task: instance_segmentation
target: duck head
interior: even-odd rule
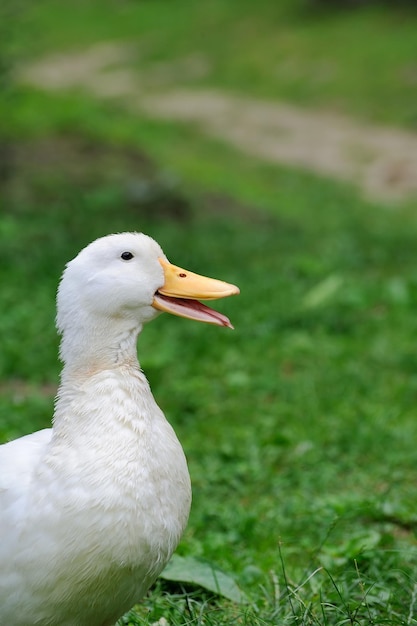
[[[58,304],[57,323],[58,329],[62,332],[73,323],[75,317],[80,318],[80,310],[90,319],[95,319],[99,325],[99,318],[135,320],[139,326],[152,319],[162,311],[190,319],[233,328],[227,317],[203,304],[198,300],[212,300],[240,293],[239,289],[235,286],[222,281],[205,277],[171,264],[157,242],[150,237],[141,233],[122,233],[107,236],[96,240],[83,249],[67,266],[62,278],[58,292]]]

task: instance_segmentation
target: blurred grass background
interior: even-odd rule
[[[286,166],[267,165],[202,134],[195,127],[139,115],[115,100],[100,100],[77,88],[53,94],[19,82],[23,66],[47,54],[70,53],[102,41],[134,42],[139,48],[136,70],[150,78],[163,74],[163,86],[223,89],[238,95],[284,101],[414,131],[416,126],[415,6],[411,3],[360,3],[239,1],[93,0],[72,2],[8,0],[1,7],[0,198],[0,436],[3,441],[49,425],[60,368],[54,324],[56,287],[65,263],[93,238],[115,231],[142,230],[157,239],[173,263],[239,284],[242,296],[220,304],[237,329],[234,333],[165,316],[146,327],[138,343],[139,357],[158,401],[179,435],[189,460],[195,496],[190,523],[178,552],[202,557],[234,575],[251,600],[245,609],[200,593],[188,595],[161,582],[125,623],[150,624],[165,616],[170,624],[416,624],[416,573],[417,359],[415,346],[417,290],[416,266],[417,206],[413,196],[394,203],[365,200],[357,188]],[[204,71],[192,76],[170,71],[170,63],[195,55]],[[152,81],[143,88],[159,89]]]

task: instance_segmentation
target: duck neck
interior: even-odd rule
[[[103,370],[111,370],[126,365],[136,368],[139,367],[136,348],[137,338],[142,328],[135,319],[110,319],[104,318],[90,323],[88,319],[81,320],[75,325],[64,330],[60,347],[60,356],[64,364],[61,377],[61,384],[70,379],[86,379]]]

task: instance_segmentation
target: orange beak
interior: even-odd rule
[[[155,309],[190,319],[222,326],[233,327],[228,318],[222,314],[201,303],[197,300],[213,300],[241,293],[239,288],[234,285],[218,280],[199,275],[171,264],[166,260],[160,257],[159,261],[163,269],[165,281],[163,286],[155,293],[153,304]]]

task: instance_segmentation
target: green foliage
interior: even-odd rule
[[[197,585],[206,590],[210,591],[214,594],[221,596],[239,604],[245,602],[245,597],[231,576],[227,575],[212,564],[192,557],[182,557],[174,554],[169,563],[162,574],[161,579],[173,582],[187,583],[193,585]]]
[[[190,523],[179,552],[184,557],[200,557],[232,573],[250,598],[249,606],[238,608],[207,593],[161,582],[130,621],[149,625],[164,616],[171,624],[204,623],[269,623],[338,624],[349,618],[352,623],[401,623],[413,604],[417,554],[415,543],[416,392],[416,359],[410,338],[416,334],[415,242],[417,221],[407,206],[394,212],[362,202],[348,189],[310,177],[300,177],[292,195],[293,211],[268,205],[268,214],[249,208],[254,188],[264,192],[263,198],[273,198],[275,183],[267,168],[254,168],[251,180],[247,160],[236,155],[229,165],[231,186],[237,185],[239,171],[246,174],[240,192],[242,205],[224,195],[225,181],[190,185],[158,172],[149,159],[140,161],[124,148],[83,137],[26,142],[24,150],[37,155],[35,167],[21,159],[17,187],[0,219],[2,304],[0,317],[2,331],[0,429],[3,440],[49,425],[59,369],[54,320],[54,292],[65,262],[92,238],[112,231],[143,229],[158,240],[175,263],[240,284],[242,295],[219,304],[236,326],[234,333],[164,315],[145,329],[139,341],[139,356],[160,404],[175,427],[187,453],[193,482],[194,500]],[[129,196],[132,181],[148,181],[156,203],[149,209],[149,193]],[[218,165],[230,154],[211,144],[199,146],[204,159],[215,153]],[[56,167],[46,176],[43,166],[52,147]],[[123,163],[122,174],[111,163]],[[79,166],[70,166],[69,153]]]
[[[248,95],[286,99],[304,104],[356,114],[367,119],[401,124],[415,128],[415,33],[417,18],[412,4],[390,3],[385,7],[359,6],[353,11],[322,10],[307,0],[283,0],[279,2],[240,0],[238,8],[232,0],[212,0],[208,2],[189,0],[138,2],[131,0],[120,2],[113,0],[75,0],[70,4],[55,0],[42,1],[28,6],[20,32],[21,46],[25,51],[36,55],[51,50],[79,49],[91,43],[104,40],[129,40],[139,45],[138,70],[146,72],[153,82],[177,62],[186,66],[193,58],[197,71],[176,71],[171,79],[172,86],[217,86]]]

